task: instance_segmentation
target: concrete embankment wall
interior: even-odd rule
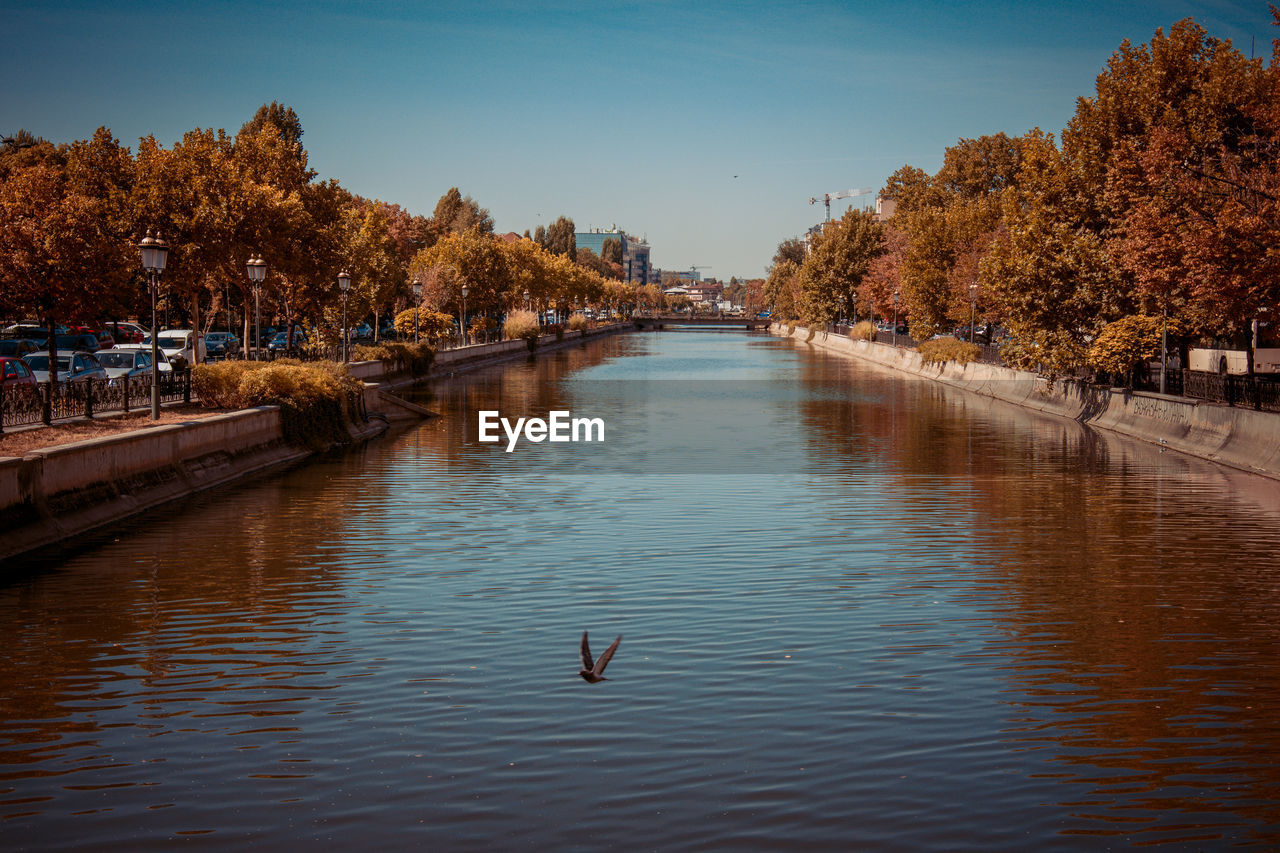
[[[69,539],[172,500],[245,477],[294,463],[312,455],[313,451],[284,442],[279,407],[266,406],[31,451],[22,457],[0,457],[0,559]],[[353,429],[353,439],[365,439],[384,431],[387,425],[375,422]]]
[[[917,351],[836,335],[775,323],[770,333],[823,349],[838,352],[978,394],[1074,420],[1244,470],[1280,479],[1280,415],[1167,395],[1093,387],[1062,380],[1052,383],[1036,374],[985,363],[926,365]]]
[[[425,375],[415,377],[404,374],[387,374],[382,363],[378,361],[359,362],[348,365],[352,375],[366,382],[379,383],[384,390],[429,380],[434,377],[475,369],[510,359],[527,357],[529,353],[528,344],[523,340],[510,340],[440,351],[433,358],[431,368]],[[535,355],[581,344],[585,340],[632,330],[636,327],[630,323],[615,323],[583,331],[566,331],[558,341],[554,335],[543,335],[538,340]]]

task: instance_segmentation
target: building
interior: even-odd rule
[[[702,305],[714,305],[722,298],[724,286],[718,282],[697,282],[689,280],[679,280],[679,284],[664,289],[664,293],[669,296],[679,295],[688,297],[693,304]]]
[[[621,243],[623,273],[625,281],[641,284],[649,282],[651,273],[650,248],[647,242],[642,238],[636,238],[615,226],[608,229],[593,228],[586,232],[575,232],[575,241],[577,248],[589,248],[596,254],[602,256],[605,240],[613,240]]]
[[[888,197],[878,196],[875,201],[875,220],[878,222],[883,222],[892,218],[896,211],[896,199]]]

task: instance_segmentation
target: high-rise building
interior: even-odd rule
[[[588,248],[598,255],[603,256],[604,241],[611,239],[620,243],[622,254],[622,263],[624,279],[629,282],[644,284],[650,279],[650,248],[647,242],[613,226],[609,229],[593,228],[586,232],[575,232],[575,240],[577,248]]]

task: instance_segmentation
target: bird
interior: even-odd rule
[[[582,667],[578,674],[590,684],[609,679],[605,678],[602,674],[618,647],[623,636],[619,635],[600,657],[597,661],[593,661],[588,642],[588,632],[584,631],[580,647]]]

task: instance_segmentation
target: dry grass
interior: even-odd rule
[[[0,457],[21,456],[32,450],[144,429],[157,425],[180,423],[211,416],[227,410],[208,409],[195,404],[188,406],[167,406],[162,408],[160,421],[151,421],[150,409],[91,420],[82,420],[63,422],[49,427],[27,428],[16,431],[6,431],[0,438]]]

